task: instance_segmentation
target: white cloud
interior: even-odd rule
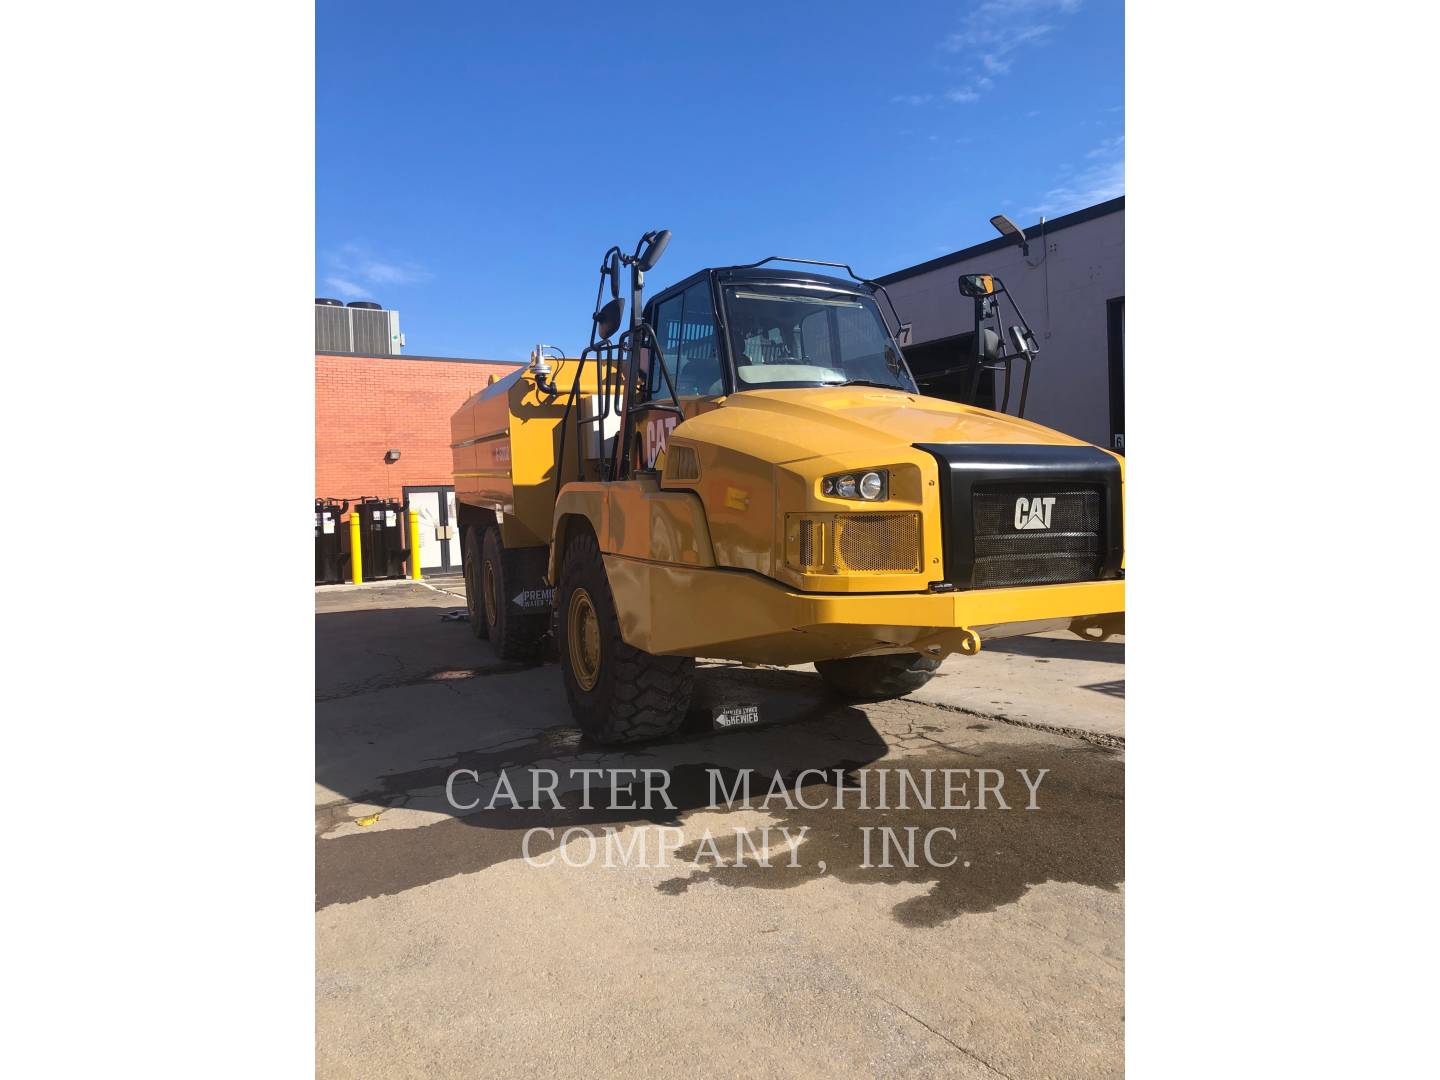
[[[363,287],[347,279],[335,276],[327,276],[324,283],[343,294],[352,296],[361,294],[366,291]]]
[[[377,284],[405,285],[415,283],[425,279],[426,275],[423,271],[411,266],[403,266],[375,260],[368,260],[361,264],[360,271],[366,279]]]
[[[1086,155],[1087,159],[1093,159],[1109,157],[1117,153],[1123,153],[1124,135],[1104,139],[1100,145],[1088,151]]]
[[[941,45],[944,50],[957,53],[973,50],[982,50],[997,63],[1005,63],[1004,56],[1023,46],[1035,43],[1054,32],[1056,25],[1046,20],[1054,16],[1073,14],[1080,6],[1079,0],[985,0],[973,8],[963,21],[960,30],[948,36]]]
[[[1015,61],[1010,55],[1021,48],[1041,44],[1058,30],[1054,17],[1071,15],[1079,9],[1081,0],[981,0],[964,16],[959,30],[947,36],[938,46],[944,51],[955,54],[968,62],[964,81],[939,94],[920,93],[895,96],[891,102],[919,106],[938,100],[955,104],[974,103],[995,85],[992,76],[1009,74]]]
[[[325,283],[345,295],[369,297],[379,290],[416,284],[430,279],[432,275],[422,266],[412,261],[398,261],[375,256],[364,244],[353,242],[342,245],[325,256],[326,272]]]
[[[1026,212],[1051,216],[1065,213],[1112,199],[1125,193],[1124,174],[1123,137],[1117,139],[1107,140],[1087,154],[1087,158],[1100,160],[1066,179],[1042,195],[1038,204],[1028,208]],[[1061,167],[1062,175],[1068,167]]]

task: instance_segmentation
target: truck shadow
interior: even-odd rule
[[[1123,763],[1107,751],[1029,732],[973,732],[913,701],[854,707],[828,699],[813,672],[702,664],[686,728],[667,741],[619,748],[592,745],[570,724],[554,664],[531,669],[495,663],[464,623],[441,622],[442,606],[320,613],[317,620],[317,718],[317,781],[336,796],[316,808],[316,908],[388,895],[526,857],[551,864],[535,873],[583,873],[562,861],[573,841],[635,826],[676,826],[703,812],[721,857],[713,860],[694,837],[660,867],[653,848],[644,869],[632,864],[616,872],[648,873],[661,893],[678,897],[695,887],[790,888],[825,876],[850,884],[913,884],[892,908],[896,920],[921,927],[1014,901],[1040,881],[1076,881],[1114,889],[1123,875]],[[1002,770],[1010,809],[945,809],[940,777],[945,769],[972,771]],[[659,770],[668,799],[615,798],[598,782],[588,798],[575,770]],[[773,849],[783,828],[801,840],[793,855],[735,859],[737,830],[753,841],[767,823]],[[900,841],[934,835],[930,860],[883,859],[874,829],[885,827]],[[932,784],[931,798],[879,810],[874,788],[883,772],[893,793],[903,771],[914,785]],[[711,731],[711,709],[736,703],[756,703],[767,722],[755,727]],[[1036,810],[1026,811],[1020,768],[1043,774]],[[534,791],[537,768],[558,773],[558,805]],[[750,769],[751,797],[727,803],[722,793],[732,789]],[[870,810],[836,790],[868,785]],[[791,798],[764,798],[777,775]],[[387,665],[358,682],[367,658]],[[523,809],[499,794],[502,775]]]
[[[1125,647],[1123,641],[1100,642],[1076,637],[1056,638],[1032,636],[985,640],[982,651],[1035,658],[1073,660],[1103,663],[1123,664],[1125,660]]]

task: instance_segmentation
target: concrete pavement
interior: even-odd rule
[[[1054,636],[988,644],[978,658],[955,657],[912,699],[853,707],[827,699],[813,671],[703,663],[688,729],[662,743],[621,750],[589,746],[571,725],[558,668],[499,665],[464,623],[440,619],[464,601],[412,584],[317,591],[317,1057],[320,1076],[825,1076],[1100,1077],[1123,1071],[1123,646]],[[674,809],[585,808],[572,769],[662,769]],[[801,781],[804,797],[712,808],[714,776],[731,783],[752,768],[757,797],[774,774]],[[527,803],[534,769],[556,770],[560,807],[483,809],[503,771]],[[964,770],[970,810],[894,798],[902,772],[911,786]],[[937,859],[881,866],[872,846],[880,828],[935,837]],[[605,841],[657,843],[667,835],[675,846],[663,860],[605,866]],[[709,711],[719,703],[758,703],[763,726],[710,732]],[[974,807],[976,772],[1003,776],[1010,809]],[[481,807],[463,814],[446,800],[445,782],[458,769],[470,770],[460,801],[481,798]],[[770,840],[770,866],[732,847],[736,832]],[[1029,812],[1019,775],[1042,776]],[[864,784],[873,808],[859,810],[852,787]],[[892,784],[884,811],[876,788],[882,775]],[[708,857],[707,833],[723,857]]]

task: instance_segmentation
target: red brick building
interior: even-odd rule
[[[499,379],[515,370],[515,363],[440,357],[316,353],[316,497],[356,502],[366,496],[394,499],[416,508],[421,514],[422,568],[434,571],[459,569],[458,541],[445,542],[435,537],[435,530],[454,523],[450,417],[467,398],[487,385],[492,375]],[[399,450],[399,459],[387,463],[386,454]]]

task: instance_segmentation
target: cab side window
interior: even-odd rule
[[[653,328],[663,351],[665,363],[673,378],[676,368],[676,361],[681,343],[683,294],[678,294],[659,304],[654,317]],[[668,396],[658,365],[652,361],[649,374],[649,397]]]
[[[701,281],[684,292],[678,350],[673,354],[666,345],[667,360],[672,354],[676,359],[671,369],[675,376],[677,393],[682,396],[718,395],[726,392],[716,344],[716,325],[709,281]]]

